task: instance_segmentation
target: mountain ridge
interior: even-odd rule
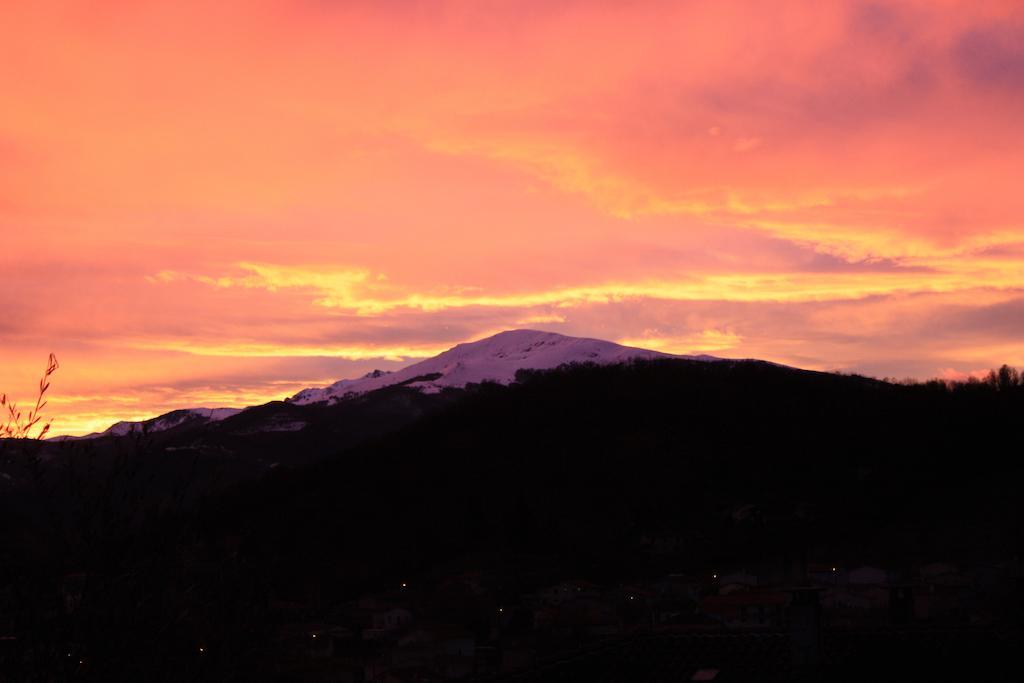
[[[548,370],[575,363],[593,363],[599,365],[626,363],[638,360],[675,359],[719,361],[724,359],[706,355],[680,355],[623,345],[601,339],[572,336],[532,329],[513,329],[468,342],[458,344],[436,356],[419,361],[394,371],[374,370],[358,378],[345,378],[324,387],[308,387],[285,399],[286,403],[297,405],[331,404],[392,386],[407,386],[427,395],[489,381],[505,385],[515,382],[516,374],[522,370]],[[56,436],[51,440],[83,440],[145,432],[150,433],[168,430],[189,422],[218,422],[258,406],[248,406],[240,408],[191,408],[177,409],[143,421],[120,421],[102,431],[82,436]]]
[[[594,338],[566,336],[558,333],[526,329],[506,330],[479,340],[459,344],[440,354],[392,372],[376,370],[358,379],[345,379],[325,387],[303,389],[287,400],[300,405],[324,402],[333,402],[388,386],[403,384],[427,393],[436,393],[448,388],[463,388],[467,385],[489,381],[507,385],[513,383],[519,370],[547,370],[574,363],[615,364],[643,360],[678,358],[693,360],[721,360],[711,356],[686,356],[627,346]]]
[[[79,436],[72,436],[64,435],[53,437],[53,441],[67,441],[82,440],[112,436],[125,436],[136,433],[165,431],[192,421],[208,423],[218,422],[242,412],[246,408],[233,408],[225,407],[211,408],[192,408],[176,409],[149,419],[137,421],[119,421],[102,431]]]

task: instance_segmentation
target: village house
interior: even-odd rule
[[[286,650],[298,655],[309,658],[332,658],[345,649],[345,645],[353,641],[355,634],[351,629],[328,623],[312,622],[287,624],[281,629],[280,639]]]
[[[701,613],[713,618],[723,625],[730,628],[776,628],[784,622],[786,609],[790,601],[790,595],[778,590],[763,588],[731,593],[724,595],[709,595],[699,601],[698,608]]]
[[[413,623],[413,614],[408,608],[381,598],[371,596],[367,596],[341,610],[340,617],[344,624],[358,633],[363,640],[372,640],[393,636]]]
[[[879,568],[868,566],[862,566],[846,572],[845,577],[845,583],[852,585],[874,585],[879,586],[887,584],[890,580],[890,576],[888,572]]]
[[[730,586],[744,588],[754,587],[758,585],[758,581],[757,577],[744,571],[738,571],[725,574],[720,574],[717,578],[717,582],[720,594],[726,594],[729,592],[733,592],[737,589],[723,590]]]
[[[702,591],[704,583],[701,579],[687,574],[671,574],[658,580],[652,584],[652,588],[660,595],[664,597],[686,598],[692,600],[697,599],[700,595]]]
[[[568,601],[584,598],[600,598],[601,590],[597,584],[583,580],[572,580],[559,583],[540,590],[537,595],[541,602],[551,605],[558,605]]]
[[[419,666],[441,674],[447,679],[463,678],[476,671],[477,641],[475,634],[463,627],[451,624],[437,622],[419,623],[398,638],[398,647],[392,652],[392,662],[395,667],[404,668]]]

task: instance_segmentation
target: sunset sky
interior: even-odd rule
[[[462,2],[309,0],[188,2],[46,1],[0,3],[0,389],[27,402],[51,350],[62,362],[51,387],[54,433],[81,433],[180,407],[249,405],[378,368],[393,368],[503,329],[529,327],[677,352],[761,358],[802,367],[901,377],[961,377],[1004,363],[1024,367],[1024,2],[928,2],[527,0]]]

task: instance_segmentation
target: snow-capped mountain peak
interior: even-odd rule
[[[293,403],[304,404],[336,401],[397,384],[406,384],[427,393],[435,393],[447,388],[462,388],[469,384],[490,381],[505,384],[513,383],[517,372],[524,369],[539,370],[553,369],[571,363],[617,364],[642,359],[678,357],[654,351],[624,346],[603,340],[572,337],[550,332],[531,330],[510,330],[477,341],[460,344],[436,356],[391,373],[375,371],[359,379],[346,379],[326,387],[305,389],[288,400]]]
[[[710,356],[680,356],[622,345],[597,339],[572,337],[551,332],[521,329],[502,332],[480,340],[459,344],[440,354],[396,371],[374,370],[358,378],[341,380],[325,387],[304,389],[286,401],[296,405],[332,403],[394,385],[404,385],[428,394],[488,381],[507,385],[513,383],[519,370],[547,370],[574,363],[589,363],[609,365],[656,358],[686,358],[698,360],[719,360]],[[121,421],[101,432],[79,437],[63,436],[53,437],[58,440],[71,440],[165,431],[185,424],[214,423],[235,415],[246,409],[224,408],[191,408],[173,411],[144,421]],[[286,421],[288,430],[300,428],[300,422]]]

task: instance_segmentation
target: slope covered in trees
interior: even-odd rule
[[[470,566],[484,558],[516,577],[583,575],[612,582],[671,571],[705,572],[717,566],[756,566],[797,578],[804,560],[854,561],[896,567],[937,559],[956,562],[995,561],[1020,555],[1022,511],[1017,493],[1024,479],[1019,450],[1024,385],[1009,368],[973,384],[894,384],[858,377],[800,371],[758,362],[700,362],[668,360],[607,367],[580,366],[523,375],[515,386],[480,385],[397,432],[355,445],[319,462],[280,469],[185,509],[132,513],[138,524],[113,526],[117,505],[112,500],[80,538],[47,536],[45,516],[5,516],[3,606],[21,636],[6,665],[43,671],[58,653],[82,653],[94,676],[188,676],[254,679],[274,657],[279,617],[269,607],[282,601],[316,605],[324,614],[358,595]],[[60,609],[67,574],[89,575],[89,587],[73,614]],[[643,544],[652,536],[678,539],[676,552],[653,558]],[[196,659],[197,642],[216,651],[216,658]]]

